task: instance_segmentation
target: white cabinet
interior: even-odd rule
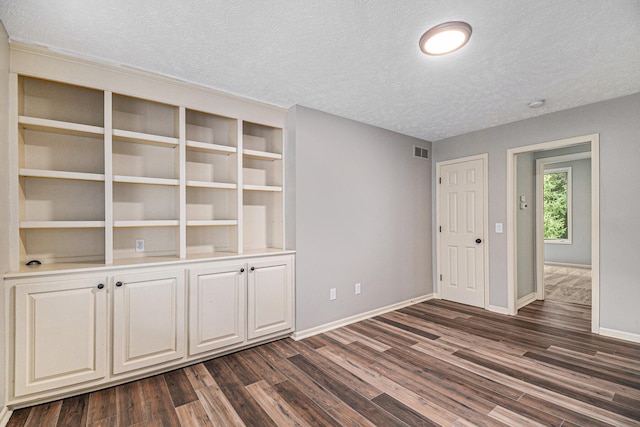
[[[186,355],[185,330],[185,304],[184,269],[163,271],[151,271],[135,274],[116,275],[113,279],[114,288],[113,297],[113,373],[118,374],[182,358]]]
[[[248,262],[248,339],[253,339],[293,329],[293,258],[289,256],[281,256],[252,261]]]
[[[245,263],[230,263],[216,264],[207,267],[191,269],[189,273],[189,354],[194,355],[226,347],[243,342],[245,338],[245,305]]]
[[[20,396],[99,379],[106,376],[107,308],[107,296],[106,277],[98,276],[72,280],[35,282],[22,284],[18,283],[15,287],[15,344],[14,395]]]

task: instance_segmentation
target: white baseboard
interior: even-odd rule
[[[0,426],[2,427],[6,426],[11,416],[13,411],[8,409],[5,405],[0,412]]]
[[[580,264],[566,263],[549,261],[545,261],[544,264],[549,265],[557,266],[561,266],[575,268],[589,268],[589,269],[593,266],[589,265]]]
[[[516,309],[519,309],[533,302],[537,299],[537,292],[533,292],[517,300]]]
[[[434,294],[428,294],[426,295],[414,298],[359,314],[308,329],[294,332],[292,338],[297,341],[306,338],[354,323],[360,321],[396,310],[418,303],[430,300],[434,298]]]
[[[605,328],[599,327],[599,334],[607,337],[616,338],[637,343],[640,343],[640,334],[631,333],[612,329]]]
[[[509,315],[508,308],[490,305],[487,308],[486,306],[486,310],[500,314]]]

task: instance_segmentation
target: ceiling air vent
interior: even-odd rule
[[[429,159],[429,151],[428,149],[417,146],[413,146],[413,157],[416,158]]]

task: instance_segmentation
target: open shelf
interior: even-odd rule
[[[19,125],[24,129],[33,130],[42,132],[57,133],[68,135],[85,136],[99,136],[104,135],[104,128],[102,127],[81,124],[47,119],[24,116],[19,116],[18,121]]]
[[[118,129],[113,129],[113,138],[120,141],[145,144],[159,146],[168,146],[173,147],[179,144],[178,138],[130,131]]]
[[[209,227],[230,226],[237,226],[238,222],[237,220],[187,220],[187,227]]]
[[[282,160],[282,154],[255,150],[243,149],[243,155],[245,158],[270,161],[271,160]]]
[[[144,177],[133,176],[113,175],[113,182],[116,183],[139,184],[150,185],[179,186],[179,180],[177,179],[160,178]]]
[[[23,221],[19,223],[21,229],[71,229],[94,228],[105,228],[105,221]]]
[[[230,183],[211,182],[201,181],[193,181],[191,180],[186,183],[187,187],[199,188],[222,189],[237,189],[237,185]]]
[[[127,227],[129,228],[136,227],[134,228],[153,227],[174,227],[179,225],[179,220],[120,220],[118,221],[114,221],[113,226],[117,228],[123,228]]]
[[[249,191],[253,191],[274,192],[281,192],[283,187],[279,186],[274,186],[248,185],[244,185],[242,190]]]
[[[75,172],[56,171],[31,169],[21,168],[19,171],[19,175],[23,177],[43,178],[52,179],[77,180],[80,181],[104,181],[105,179],[104,174],[85,173]]]
[[[237,148],[235,147],[226,146],[222,145],[205,143],[196,141],[186,140],[186,146],[188,150],[200,152],[206,152],[214,154],[227,155],[237,153]]]

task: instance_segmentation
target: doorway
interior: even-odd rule
[[[443,299],[484,308],[487,301],[488,285],[488,227],[487,172],[488,154],[469,157],[436,163],[437,186],[436,191],[437,255],[438,297]]]
[[[507,232],[508,308],[509,314],[516,315],[518,305],[522,305],[523,301],[518,301],[518,280],[523,278],[522,263],[518,263],[519,258],[518,249],[531,248],[535,244],[535,256],[531,257],[534,271],[526,276],[534,280],[536,293],[529,302],[543,298],[541,281],[544,276],[544,240],[536,235],[530,242],[518,241],[518,213],[528,201],[521,202],[518,185],[518,156],[545,157],[542,153],[562,149],[569,151],[580,151],[579,147],[587,145],[590,149],[588,151],[591,157],[591,178],[590,182],[591,198],[590,202],[591,206],[590,234],[591,246],[591,278],[592,332],[599,333],[599,184],[599,134],[588,135],[521,147],[508,150],[507,159]],[[539,220],[537,220],[537,230],[540,230]],[[538,200],[536,206],[540,204]]]

